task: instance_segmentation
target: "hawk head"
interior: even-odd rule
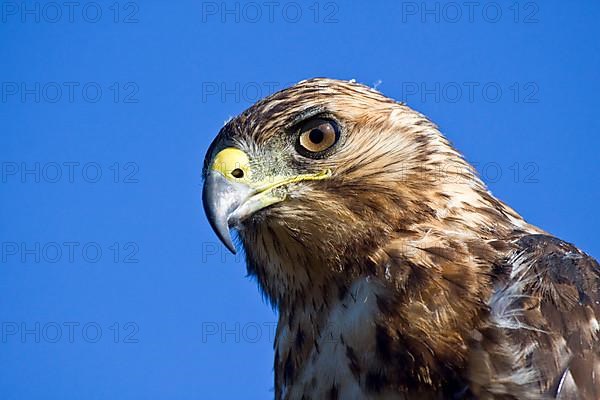
[[[373,263],[377,250],[394,234],[443,219],[448,221],[460,214],[464,224],[491,225],[490,215],[474,211],[487,205],[486,190],[471,168],[449,144],[426,117],[366,86],[352,82],[327,79],[310,79],[276,93],[260,101],[226,124],[210,147],[205,160],[203,202],[210,223],[221,240],[231,251],[236,252],[228,229],[237,229],[247,257],[249,272],[257,277],[262,288],[275,304],[288,303],[311,287],[341,275],[350,280],[357,265],[363,268]]]

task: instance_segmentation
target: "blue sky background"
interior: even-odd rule
[[[265,95],[304,78],[319,76],[352,79],[371,85],[428,115],[480,171],[494,193],[533,223],[599,257],[598,229],[600,110],[600,3],[592,0],[574,2],[480,1],[471,10],[461,2],[232,2],[82,2],[70,9],[61,2],[1,2],[0,27],[0,395],[1,399],[263,399],[272,397],[272,334],[276,315],[260,298],[255,283],[245,277],[244,263],[225,251],[207,225],[201,206],[201,163],[209,143],[225,121]]]

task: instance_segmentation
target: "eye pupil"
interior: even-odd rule
[[[242,169],[238,168],[235,168],[231,173],[232,176],[239,179],[240,177],[241,179],[244,175],[244,171]]]
[[[309,139],[312,143],[316,144],[320,144],[324,139],[324,132],[319,129],[314,129],[310,131],[309,135]]]
[[[336,142],[339,136],[337,125],[331,120],[320,118],[305,121],[304,125],[299,128],[300,133],[298,137],[297,149],[301,154],[305,155],[318,157],[326,155],[325,151],[331,148]]]

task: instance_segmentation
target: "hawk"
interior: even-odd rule
[[[228,250],[236,251],[229,229],[235,230],[245,254],[248,272],[278,311],[274,356],[275,399],[600,399],[600,267],[596,261],[574,246],[526,222],[519,214],[491,194],[472,168],[426,117],[368,87],[354,82],[320,78],[307,80],[265,98],[225,124],[207,152],[203,172],[203,204],[210,224]]]

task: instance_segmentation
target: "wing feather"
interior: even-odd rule
[[[572,399],[595,400],[600,399],[600,348],[598,319],[600,321],[600,267],[598,262],[572,245],[549,235],[536,234],[522,236],[517,243],[517,248],[506,261],[511,272],[509,280],[496,293],[496,303],[492,304],[492,311],[496,313],[497,324],[508,330],[511,341],[522,349],[521,361],[524,368],[532,368],[537,371],[539,383],[546,395],[560,399]]]

